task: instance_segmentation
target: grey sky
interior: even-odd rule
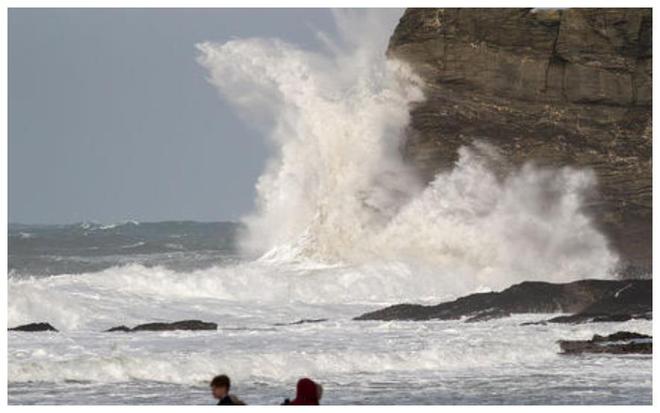
[[[206,80],[206,73],[196,62],[195,43],[206,40],[223,41],[235,37],[278,37],[308,48],[320,47],[314,33],[319,30],[335,33],[331,13],[326,9],[162,9],[10,9],[9,19],[9,221],[29,223],[64,223],[91,220],[113,222],[129,219],[148,221],[179,219],[210,220],[235,220],[252,208],[255,182],[262,169],[266,155],[264,143],[255,130],[246,128]]]

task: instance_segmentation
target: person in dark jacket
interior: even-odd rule
[[[229,394],[231,384],[230,380],[228,376],[223,374],[224,375],[219,375],[213,378],[210,384],[212,392],[213,397],[218,400],[218,405],[244,405],[246,404],[237,397],[232,394]]]
[[[322,387],[310,379],[308,378],[301,378],[297,384],[295,400],[286,399],[283,404],[286,405],[319,405],[320,396],[322,393]]]

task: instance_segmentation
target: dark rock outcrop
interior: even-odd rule
[[[469,323],[476,322],[487,321],[491,320],[510,316],[512,314],[508,311],[500,308],[493,307],[495,308],[491,308],[481,311],[480,311],[475,314],[469,316],[465,321]]]
[[[164,331],[187,330],[217,330],[218,324],[210,322],[205,322],[198,320],[184,320],[168,323],[159,322],[153,323],[141,324],[132,328],[122,325],[105,330],[105,332],[128,332],[151,331]]]
[[[643,283],[629,282],[619,290],[612,295],[608,296],[596,302],[577,313],[569,316],[560,316],[551,319],[547,322],[558,323],[608,322],[618,322],[627,321],[631,319],[652,319],[652,288]]]
[[[508,316],[512,314],[531,313],[573,313],[592,312],[600,316],[648,314],[652,311],[652,280],[581,280],[564,284],[556,284],[544,282],[525,282],[514,285],[500,292],[479,293],[466,296],[453,301],[430,306],[411,304],[400,304],[358,316],[355,320],[447,320],[467,317],[467,321],[481,321]]]
[[[113,327],[109,329],[104,331],[105,332],[128,332],[132,331],[131,328],[128,327],[124,325],[120,325],[122,326]]]
[[[32,323],[11,328],[7,329],[10,331],[31,332],[39,332],[48,331],[57,332],[59,331],[50,324],[45,322],[39,323]]]
[[[319,323],[324,322],[329,320],[324,318],[323,318],[321,319],[302,319],[294,322],[286,323],[275,323],[274,326],[281,326],[298,325],[312,323]]]
[[[628,332],[618,332],[607,336],[594,335],[591,340],[561,340],[558,342],[563,353],[568,354],[597,353],[624,354],[652,354],[652,337],[647,335]]]
[[[388,55],[409,62],[426,83],[426,101],[413,108],[405,154],[428,181],[439,171],[451,169],[457,159],[457,149],[480,139],[500,147],[507,161],[506,169],[531,161],[541,166],[560,167],[567,166],[592,168],[598,177],[598,190],[588,196],[586,208],[619,254],[625,266],[621,273],[633,276],[651,273],[651,118],[652,84],[651,9],[551,9],[545,10],[493,8],[489,9],[407,9],[390,39]]]

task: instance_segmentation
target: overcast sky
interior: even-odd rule
[[[263,139],[253,130],[245,127],[212,86],[207,83],[205,70],[196,63],[195,43],[206,40],[224,41],[234,37],[277,37],[310,49],[321,47],[314,33],[320,30],[335,34],[331,12],[326,9],[226,9],[222,10],[184,9],[163,10],[135,9],[11,9],[9,13],[9,221],[27,223],[65,223],[85,221],[114,222],[131,219],[150,221],[182,219],[205,220],[236,220],[252,208],[254,185],[264,165],[266,150]]]

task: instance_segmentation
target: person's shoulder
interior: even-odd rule
[[[229,404],[236,405],[246,405],[246,403],[236,396],[232,394],[228,396],[231,401],[231,403]]]
[[[219,400],[218,405],[230,405],[234,404],[230,396],[226,396]]]

